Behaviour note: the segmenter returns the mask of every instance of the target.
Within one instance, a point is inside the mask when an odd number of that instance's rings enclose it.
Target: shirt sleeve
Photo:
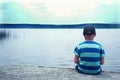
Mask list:
[[[101,56],[101,57],[105,57],[105,52],[102,46],[101,49],[101,54],[100,52]]]
[[[79,57],[79,53],[80,55],[79,50],[77,46],[74,50],[74,54]]]

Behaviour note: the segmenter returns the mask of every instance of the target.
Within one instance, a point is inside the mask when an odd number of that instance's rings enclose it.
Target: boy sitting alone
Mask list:
[[[104,63],[104,57],[105,53],[103,48],[102,45],[94,41],[93,42],[95,35],[96,37],[96,34],[95,27],[91,26],[86,26],[85,28],[84,26],[83,34],[85,41],[80,43],[74,50],[74,54],[75,54],[74,58],[74,62],[77,64],[75,68],[79,73],[90,74],[97,75],[95,74],[100,74],[102,70],[101,67],[101,65],[105,64]]]

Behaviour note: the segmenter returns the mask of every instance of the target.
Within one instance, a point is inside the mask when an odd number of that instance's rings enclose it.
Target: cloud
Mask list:
[[[78,10],[79,11],[84,12],[84,11],[93,10],[97,8],[98,7],[96,3],[94,1],[90,1],[86,2],[86,0],[85,1],[79,0],[68,0],[70,1],[64,0],[58,0],[60,1],[56,0],[58,1],[54,0],[47,0],[49,1],[45,1],[43,2],[49,12],[50,12],[54,15],[58,17],[68,17],[72,16],[77,15]]]
[[[9,17],[11,15],[12,16],[11,11],[17,10],[15,14],[14,12],[14,15],[21,15],[21,17],[17,16],[15,17],[19,17],[19,20],[17,21],[21,22],[44,23],[75,23],[86,22],[90,22],[99,21],[97,22],[104,21],[102,22],[116,21],[114,20],[118,18],[117,10],[119,6],[118,0],[103,0],[105,1],[97,0],[0,0],[0,5],[2,4],[1,10],[2,9],[4,13],[6,7],[7,9],[9,9],[7,13],[5,14],[4,14],[4,18],[7,15],[9,15],[9,16],[6,17],[4,21],[10,20],[12,22],[11,18],[13,17]],[[17,4],[16,6],[12,5],[12,9],[11,6],[7,7],[7,3]],[[107,16],[104,19],[104,17],[106,14]],[[13,22],[16,22],[16,20],[13,20]],[[3,13],[0,13],[0,17],[2,14]],[[112,18],[109,17],[112,15]],[[22,18],[22,21],[19,21],[21,20]],[[17,8],[14,8],[15,7]]]
[[[94,11],[100,8],[102,6],[100,5],[105,5],[109,6],[116,5],[118,0],[103,0],[105,1],[97,0],[68,0],[70,1],[66,0],[43,0],[42,3],[44,3],[44,4],[49,12],[55,16],[59,17],[59,18],[63,17],[67,17],[79,15],[78,12],[81,12],[81,15],[83,12],[83,14],[89,11]]]

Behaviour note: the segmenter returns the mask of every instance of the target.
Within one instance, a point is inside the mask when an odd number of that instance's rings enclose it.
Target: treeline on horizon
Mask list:
[[[74,28],[72,29],[77,28],[82,28],[87,25],[89,25],[93,26],[97,28],[120,28],[120,24],[109,24],[95,23],[90,23],[92,24],[88,23],[90,24],[68,24],[62,25],[48,24],[0,24],[0,28]]]

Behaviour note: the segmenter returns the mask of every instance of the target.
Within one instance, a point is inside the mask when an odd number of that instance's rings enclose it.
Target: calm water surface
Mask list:
[[[0,40],[0,65],[31,65],[44,66],[59,67],[74,68],[75,65],[73,61],[73,55],[74,57],[73,51],[76,45],[80,43],[79,42],[83,41],[84,39],[82,35],[82,29],[5,29],[8,33],[9,31],[10,36],[4,39]],[[120,29],[97,29],[97,35],[95,39],[96,41],[100,42],[103,46],[105,50],[106,54],[105,60],[105,64],[102,66],[104,71],[111,71],[120,72],[120,36],[119,38],[120,33]],[[3,31],[3,29],[0,29],[0,31]]]

